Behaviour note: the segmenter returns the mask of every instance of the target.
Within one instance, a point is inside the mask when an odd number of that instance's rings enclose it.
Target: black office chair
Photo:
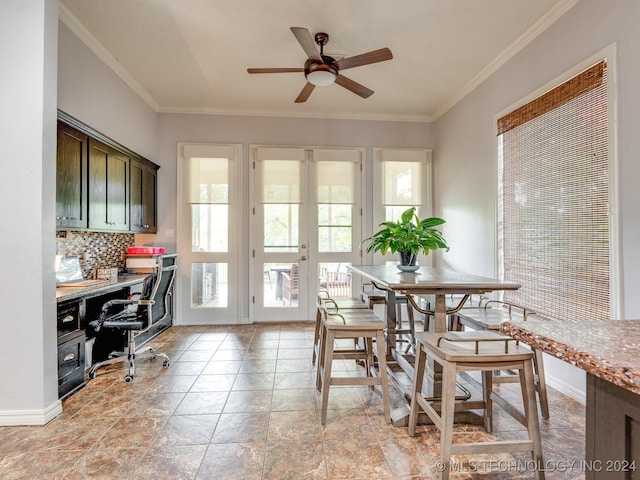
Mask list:
[[[139,334],[145,332],[155,323],[163,320],[168,313],[169,309],[168,303],[170,290],[175,276],[176,265],[162,267],[159,271],[148,276],[144,280],[141,294],[139,299],[116,299],[106,302],[103,306],[99,318],[88,324],[97,332],[103,329],[122,332],[126,331],[128,340],[128,352],[112,352],[107,360],[100,361],[92,365],[89,371],[89,379],[95,378],[96,370],[104,366],[125,362],[129,362],[129,372],[124,379],[126,383],[131,382],[135,374],[135,359],[142,356],[152,358],[159,356],[164,358],[163,367],[168,367],[170,363],[168,356],[163,353],[157,352],[148,346],[139,351],[136,350],[135,337]],[[113,313],[114,307],[120,307],[117,312]]]

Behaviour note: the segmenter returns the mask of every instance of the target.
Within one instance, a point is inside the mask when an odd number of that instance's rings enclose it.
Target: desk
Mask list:
[[[434,332],[445,332],[447,315],[458,311],[466,301],[470,294],[480,294],[497,290],[515,290],[521,287],[518,283],[506,282],[495,279],[438,268],[421,266],[416,272],[402,272],[394,265],[364,266],[349,266],[352,272],[370,280],[386,290],[387,300],[386,316],[387,326],[387,356],[391,357],[389,364],[395,360],[402,370],[413,378],[413,355],[405,354],[398,354],[396,347],[396,317],[395,298],[396,292],[407,295],[413,307],[420,311],[424,312],[415,302],[412,295],[435,295],[435,306],[433,310],[427,313],[434,315]],[[464,295],[456,307],[447,310],[446,301],[447,294]],[[399,415],[404,418],[399,422],[397,413],[392,414],[394,425],[401,425],[405,420],[409,412],[405,411]]]
[[[60,287],[56,288],[57,312],[58,373],[58,394],[61,399],[65,398],[84,386],[84,376],[85,368],[92,363],[93,351],[93,331],[86,331],[87,323],[97,317],[104,302],[118,298],[125,298],[134,291],[140,291],[145,275],[119,276],[116,283],[95,284],[87,287]]]

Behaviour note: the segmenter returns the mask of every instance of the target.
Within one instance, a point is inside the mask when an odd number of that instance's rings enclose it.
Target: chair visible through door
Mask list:
[[[279,273],[282,277],[282,294],[283,304],[291,306],[293,302],[297,302],[299,291],[299,273],[297,264],[292,264],[291,267],[290,273],[284,272]]]

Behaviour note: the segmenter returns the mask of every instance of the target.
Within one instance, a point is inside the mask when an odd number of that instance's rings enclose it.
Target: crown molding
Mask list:
[[[507,48],[491,62],[477,75],[460,90],[446,101],[433,115],[433,121],[438,119],[470,93],[525,47],[529,44],[577,3],[580,0],[563,0],[555,5]]]
[[[148,91],[131,76],[128,72],[117,60],[80,22],[65,6],[59,3],[59,19],[91,50],[111,69],[115,72],[117,76],[133,90],[150,107],[157,112],[159,108],[159,105]]]
[[[295,112],[269,111],[249,111],[205,109],[190,109],[166,107],[160,107],[157,111],[158,113],[171,114],[235,116],[262,117],[323,119],[342,120],[376,121],[397,122],[420,123],[432,123],[432,117],[424,115],[396,115],[374,114],[359,114],[347,113],[343,114],[335,113],[313,113],[303,114]]]

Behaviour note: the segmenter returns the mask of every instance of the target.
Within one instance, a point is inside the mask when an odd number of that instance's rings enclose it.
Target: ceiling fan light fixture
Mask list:
[[[331,63],[317,63],[314,61],[308,60],[305,66],[305,76],[308,82],[316,86],[327,86],[333,84],[337,78],[338,72],[337,68]]]
[[[326,86],[330,85],[335,82],[336,77],[337,77],[336,73],[328,71],[314,71],[307,74],[307,80],[314,85],[319,86]]]

